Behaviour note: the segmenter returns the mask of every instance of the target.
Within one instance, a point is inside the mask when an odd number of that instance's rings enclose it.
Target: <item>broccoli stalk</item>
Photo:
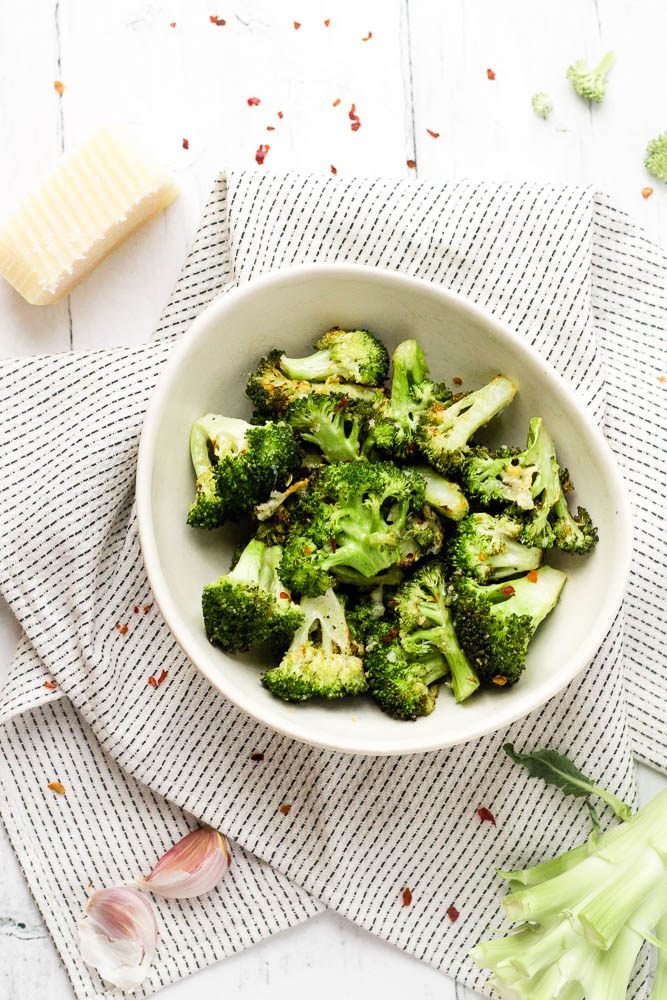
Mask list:
[[[580,59],[568,68],[566,76],[572,83],[577,94],[596,103],[601,103],[605,95],[607,87],[606,76],[614,61],[615,55],[614,51],[609,51],[595,68],[590,68],[584,59]]]
[[[291,603],[290,595],[278,578],[277,570],[282,554],[281,546],[268,546],[255,538],[246,546],[233,569],[215,582],[204,587],[202,598],[202,609],[206,634],[209,641],[220,646],[225,652],[234,653],[248,650],[254,644],[268,640],[277,648],[283,647],[303,620],[302,612]]]
[[[556,605],[566,580],[565,574],[549,566],[543,567],[509,583],[482,585],[469,578],[453,577],[450,585],[449,596],[456,632],[462,647],[484,680],[500,686],[511,685],[517,682],[523,671],[529,644],[538,626]]]
[[[667,132],[665,132],[648,143],[644,164],[647,170],[657,178],[662,180],[667,184]]]
[[[447,561],[452,571],[471,577],[481,583],[499,580],[536,569],[541,565],[543,554],[542,547],[526,547],[518,541],[523,529],[523,523],[508,516],[496,517],[486,513],[474,513],[457,523],[456,533],[447,543]]]
[[[364,404],[351,404],[346,396],[309,395],[301,398],[290,404],[286,416],[287,421],[304,441],[314,444],[321,450],[326,461],[331,462],[357,461],[367,457],[364,442],[368,416]]]
[[[363,330],[349,331],[334,329],[326,333],[316,344],[316,353],[304,358],[292,358],[282,355],[279,360],[280,368],[291,379],[323,382],[329,379],[345,380],[368,386],[377,386],[382,384],[386,377],[388,366],[388,354],[382,343],[369,333]]]
[[[455,521],[459,521],[466,516],[469,510],[469,505],[464,493],[458,483],[448,480],[434,472],[430,467],[423,465],[413,466],[413,471],[422,476],[425,482],[425,501],[439,512],[443,517]]]
[[[351,638],[342,605],[333,590],[329,588],[324,595],[314,598],[303,598],[300,607],[302,621],[279,665],[263,674],[262,682],[272,694],[286,701],[300,701],[315,697],[333,699],[364,693],[367,687],[362,661]]]
[[[417,442],[423,454],[436,469],[445,475],[460,467],[469,450],[468,441],[475,432],[513,400],[517,388],[504,376],[499,375],[481,389],[464,396],[449,405],[434,403],[422,414],[417,433]]]

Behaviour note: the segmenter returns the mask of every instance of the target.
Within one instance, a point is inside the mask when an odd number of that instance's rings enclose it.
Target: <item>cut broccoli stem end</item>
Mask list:
[[[259,584],[261,579],[263,565],[268,547],[261,541],[253,538],[243,551],[232,571],[228,575],[228,579],[241,583]]]
[[[534,630],[556,605],[566,581],[566,574],[549,566],[545,566],[538,570],[533,571],[527,576],[512,582],[513,593],[506,601],[495,604],[493,608],[493,616],[498,617],[505,617],[509,615],[530,616]]]
[[[296,380],[302,380],[319,382],[336,375],[336,367],[332,360],[332,352],[324,348],[305,358],[289,358],[283,354],[280,359],[280,368],[290,378]]]

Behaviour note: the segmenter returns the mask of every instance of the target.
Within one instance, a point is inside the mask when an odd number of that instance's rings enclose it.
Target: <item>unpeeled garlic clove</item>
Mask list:
[[[168,851],[158,862],[150,874],[136,885],[166,898],[183,899],[202,895],[212,890],[229,869],[231,858],[225,836],[212,828],[202,827],[188,834]]]
[[[157,945],[157,923],[152,905],[139,891],[129,887],[115,887],[101,890],[93,894],[88,902],[84,918],[79,925],[79,934],[82,958],[88,964],[96,968],[106,982],[123,990],[130,991],[137,989],[147,976]]]

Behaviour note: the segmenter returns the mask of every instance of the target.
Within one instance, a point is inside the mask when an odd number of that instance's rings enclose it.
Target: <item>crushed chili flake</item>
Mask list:
[[[218,26],[224,26],[227,22],[222,18],[220,18],[216,15],[210,15],[210,22]]]
[[[182,145],[183,149],[188,150],[189,148],[189,142],[187,138],[183,138],[182,141]]]
[[[365,42],[369,40],[373,37],[373,35],[372,31],[369,31],[367,35],[367,36],[361,38],[362,42]]]
[[[653,193],[653,188],[649,187],[646,187],[642,189],[641,193],[643,198],[646,199]]]
[[[408,159],[406,162],[407,166],[411,169],[415,169],[416,167],[416,161],[412,159]]]
[[[154,688],[157,688],[158,684],[157,679],[152,675],[151,674],[148,678],[147,683]]]
[[[264,753],[260,752],[255,752],[250,755],[250,760],[254,762],[259,762],[264,761],[265,757],[264,758]]]
[[[451,905],[447,911],[447,915],[452,923],[456,922],[459,917],[459,912],[455,906]]]
[[[405,907],[410,906],[412,901],[412,894],[410,889],[406,887],[402,891],[402,905]]]
[[[531,570],[526,574],[526,578],[529,582],[533,583],[537,583],[539,578],[538,572],[535,570]]]
[[[116,629],[120,629],[120,623],[116,623],[115,627]]]
[[[462,378],[458,376],[454,376],[451,381],[456,385],[462,385],[463,380],[462,379]]]
[[[139,607],[135,605],[133,608],[133,613],[138,614],[139,612]]]
[[[501,593],[506,596],[510,597],[514,595],[516,591],[513,586],[508,584],[501,589]]]
[[[337,173],[337,169],[332,163],[330,166],[330,170],[333,175],[336,175]]]
[[[290,595],[287,593],[283,591],[282,590],[279,594],[279,598],[285,600],[291,600]]]
[[[148,613],[151,610],[152,606],[153,605],[150,604],[143,606],[143,609],[144,613]]]
[[[250,106],[256,106],[260,104],[260,98],[256,97],[249,97],[247,100],[247,104]]]
[[[278,111],[277,114],[278,118],[281,119],[284,117],[283,113],[282,111]]]
[[[338,413],[346,408],[348,404],[348,398],[345,396],[341,398],[341,399],[335,408],[334,413]]]
[[[65,787],[60,781],[55,781],[48,784],[47,787],[55,792],[60,795],[65,794]]]
[[[341,100],[342,99],[338,98],[333,101],[333,105],[331,106],[335,107],[339,106],[341,104]]]
[[[280,807],[279,810],[283,815],[287,815],[290,812],[291,808],[291,804],[287,803],[283,803]]]
[[[361,122],[359,121],[353,121],[351,124],[351,130],[353,131],[357,131],[361,126]]]
[[[265,157],[271,147],[267,144],[260,144],[255,154],[255,158],[258,165],[263,165]]]
[[[167,677],[168,673],[164,668],[161,672],[157,682],[158,685],[161,685]]]
[[[331,550],[335,553],[337,548],[337,544],[336,540],[334,536],[331,536],[330,541]]]
[[[126,635],[128,631],[128,626],[124,625],[121,629],[120,627],[120,634],[122,635]]]
[[[399,635],[399,629],[395,628],[390,630],[387,634],[381,637],[381,641],[388,643],[390,642]]]
[[[486,556],[483,551],[482,553],[481,550],[478,555],[478,557],[481,562],[485,562],[486,560]]]
[[[267,131],[274,131],[275,129],[275,127],[273,126],[267,126]]]
[[[297,21],[294,21],[293,24],[295,30],[297,30],[301,27],[301,23]]]
[[[487,821],[491,823],[496,826],[496,821],[494,816],[489,809],[485,807],[482,807],[477,810],[477,813],[481,821]]]
[[[507,684],[507,680],[504,676],[500,675],[496,675],[491,681],[498,686],[504,686]]]
[[[64,84],[60,81],[56,80],[54,83],[54,88],[60,97],[64,92],[65,88]]]
[[[312,549],[308,546],[306,546],[303,551],[304,551],[304,554],[308,554],[307,555],[312,553]]]
[[[170,27],[175,28],[176,26],[176,22],[170,22]]]
[[[49,681],[45,681],[43,685],[47,689],[52,691],[57,689],[58,685],[56,682]]]
[[[324,25],[327,27],[329,27],[331,22],[329,18],[328,18],[324,20]]]
[[[356,107],[355,103],[352,103],[350,110],[348,114],[350,119],[354,120],[358,120],[358,116],[356,114]]]
[[[429,135],[434,138],[438,138],[440,135],[440,133],[435,132],[430,129],[427,128],[426,130]]]
[[[491,69],[487,69],[487,78],[490,80],[495,80],[496,76],[495,72]]]

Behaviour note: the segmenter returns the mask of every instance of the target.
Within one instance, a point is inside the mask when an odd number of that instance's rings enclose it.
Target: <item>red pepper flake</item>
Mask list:
[[[410,906],[412,901],[412,894],[410,889],[406,887],[402,891],[402,905],[405,907]]]
[[[329,18],[328,18],[324,20],[324,23],[325,27],[329,27],[331,22]]]
[[[267,126],[267,131],[274,131],[275,129],[275,127],[273,126]]]
[[[396,628],[390,630],[387,634],[381,637],[381,641],[388,643],[398,636],[400,630]]]
[[[176,26],[176,22],[170,22],[170,27],[175,28]]]
[[[331,106],[335,107],[339,106],[341,104],[341,100],[342,99],[338,98],[333,101],[333,105]]]
[[[291,808],[291,804],[287,803],[283,803],[280,807],[279,810],[283,815],[287,815],[290,812]]]
[[[282,111],[278,111],[277,114],[278,118],[281,119],[284,117],[283,113]]]
[[[340,400],[335,408],[334,413],[338,413],[346,408],[348,404],[348,398],[345,396],[340,399]]]
[[[411,169],[415,169],[416,167],[416,161],[412,159],[408,159],[406,162],[407,166]]]
[[[125,635],[127,634],[128,630],[128,626],[124,625],[121,629],[120,627],[120,634],[124,636]]]
[[[157,682],[158,686],[162,684],[168,676],[168,672],[164,669],[163,669],[160,674],[160,675],[157,680]]]
[[[477,813],[481,821],[487,821],[491,823],[496,826],[496,821],[494,816],[489,809],[485,807],[482,807],[477,810]]]
[[[45,681],[43,685],[47,689],[52,691],[57,689],[58,685],[56,682],[49,681]]]
[[[365,42],[369,40],[373,37],[373,35],[372,31],[369,31],[367,35],[367,36],[361,38],[362,42]]]
[[[120,623],[116,623],[115,627],[116,629],[120,629]]]
[[[643,198],[646,199],[653,193],[653,188],[649,187],[646,187],[642,189],[641,193]]]
[[[154,688],[157,688],[158,684],[157,679],[152,675],[150,675],[148,679],[147,683]]]
[[[293,24],[295,30],[296,30],[300,29],[301,25],[301,23],[297,21],[294,21]]]
[[[247,100],[247,104],[250,106],[256,106],[260,104],[260,98],[256,97],[249,97]]]
[[[457,376],[456,376],[452,378],[452,382],[456,385],[462,385],[463,381],[461,377]]]
[[[186,150],[190,149],[189,148],[189,142],[187,138],[183,138],[182,141],[182,148]]]
[[[352,103],[350,110],[348,114],[350,119],[354,121],[358,121],[360,119],[356,113],[356,107],[355,103]]]
[[[397,606],[399,602],[393,599],[389,599],[387,603],[391,605],[392,606]]]
[[[333,175],[337,175],[337,169],[332,163],[330,166],[330,170]]]
[[[514,587],[508,584],[501,589],[501,593],[506,596],[509,597],[513,596],[516,592]]]
[[[337,544],[336,540],[334,536],[331,536],[330,541],[331,550],[335,553],[337,548]]]
[[[60,781],[55,781],[48,784],[47,787],[55,792],[60,795],[65,794],[65,787]]]
[[[434,138],[438,138],[440,135],[440,133],[435,132],[430,129],[427,128],[426,130],[429,135]]]
[[[459,912],[455,906],[451,905],[447,911],[447,915],[452,923],[456,922],[459,917]]]
[[[222,18],[220,18],[216,15],[210,15],[210,22],[218,26],[224,26],[227,22]]]
[[[148,613],[151,610],[152,606],[153,605],[150,604],[143,606],[143,609],[144,613]]]
[[[527,573],[526,578],[529,582],[533,583],[537,583],[539,578],[537,570],[532,570]]]
[[[282,590],[279,594],[279,598],[283,600],[286,600],[291,601],[291,598],[289,594],[283,591]]]
[[[255,158],[258,165],[263,165],[265,157],[271,147],[267,144],[260,144],[255,154]]]
[[[312,554],[312,549],[308,546],[306,546],[303,551],[307,555]]]
[[[495,72],[491,69],[487,69],[487,78],[490,80],[495,80],[496,76]]]
[[[263,752],[255,752],[250,755],[250,760],[254,762],[259,762],[264,761],[265,757]]]
[[[65,88],[64,84],[60,81],[56,80],[54,83],[54,88],[60,97],[64,92]]]
[[[351,125],[351,130],[354,131],[358,131],[361,126],[361,122],[359,121],[353,121]]]
[[[139,612],[139,607],[135,605],[133,608],[133,613],[138,614]]]

